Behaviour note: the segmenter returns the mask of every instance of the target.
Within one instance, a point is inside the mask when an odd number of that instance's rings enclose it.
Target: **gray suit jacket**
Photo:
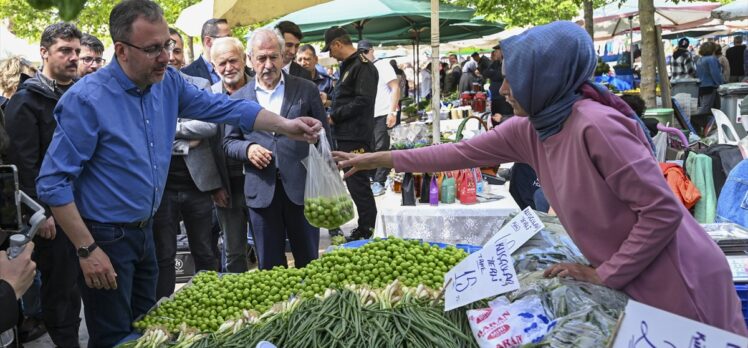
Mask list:
[[[242,132],[239,128],[227,125],[223,146],[228,156],[245,163],[245,194],[248,206],[252,208],[264,208],[269,206],[274,196],[276,179],[279,173],[288,198],[295,204],[303,205],[306,171],[301,161],[308,156],[308,144],[302,141],[289,140],[286,136],[265,131],[254,131],[247,133]],[[284,72],[285,86],[284,96],[280,114],[285,117],[291,119],[302,116],[308,116],[313,117],[321,121],[325,128],[326,134],[330,134],[326,116],[316,85],[310,81],[289,75]],[[273,159],[267,167],[261,170],[250,163],[247,157],[247,151],[250,145],[256,143],[273,152]],[[234,93],[231,98],[257,101],[255,88],[256,80],[252,79],[250,83]]]
[[[187,143],[192,140],[201,140],[198,146],[189,149],[184,159],[190,174],[198,189],[203,192],[207,192],[215,190],[222,187],[222,185],[211,144],[211,138],[217,138],[217,125],[212,123],[182,118],[178,118],[173,150],[188,147]],[[210,89],[210,82],[202,78],[185,75],[183,72],[183,76],[189,82],[202,89]]]

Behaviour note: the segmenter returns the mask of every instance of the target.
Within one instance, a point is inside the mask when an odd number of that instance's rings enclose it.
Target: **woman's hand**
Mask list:
[[[545,270],[544,276],[548,278],[555,277],[568,277],[578,281],[582,281],[598,285],[604,285],[597,274],[595,269],[589,266],[575,263],[560,263],[552,266]]]
[[[338,168],[342,169],[351,168],[345,173],[344,177],[347,178],[359,171],[380,168],[392,168],[393,166],[391,154],[389,151],[359,154],[336,151],[332,151],[333,159],[338,163]]]

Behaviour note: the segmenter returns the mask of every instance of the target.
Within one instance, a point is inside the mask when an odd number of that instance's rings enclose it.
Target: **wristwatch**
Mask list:
[[[97,249],[97,245],[94,241],[93,243],[87,246],[82,246],[77,249],[77,253],[78,257],[82,258],[86,258],[89,257],[92,252]]]

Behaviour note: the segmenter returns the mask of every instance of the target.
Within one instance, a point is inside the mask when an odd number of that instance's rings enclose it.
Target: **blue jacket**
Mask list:
[[[697,65],[697,76],[700,80],[700,87],[717,87],[720,85],[726,83],[723,79],[720,65],[716,57],[712,55],[713,56],[705,56],[700,59]]]
[[[721,193],[718,200],[716,213],[717,215],[716,222],[732,222],[748,228],[748,160],[743,160],[734,168],[730,172],[726,182],[722,189]]]

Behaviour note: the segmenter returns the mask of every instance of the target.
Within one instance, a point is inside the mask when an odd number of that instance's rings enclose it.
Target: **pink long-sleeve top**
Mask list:
[[[508,162],[528,162],[536,171],[546,196],[570,235],[606,286],[621,290],[637,301],[748,337],[739,302],[725,255],[672,193],[649,149],[645,135],[636,122],[617,111],[590,99],[583,99],[574,104],[572,113],[559,133],[542,142],[526,117],[515,117],[485,134],[463,142],[406,151],[395,151],[392,155],[395,169],[402,172],[414,171],[426,172],[492,165]]]

